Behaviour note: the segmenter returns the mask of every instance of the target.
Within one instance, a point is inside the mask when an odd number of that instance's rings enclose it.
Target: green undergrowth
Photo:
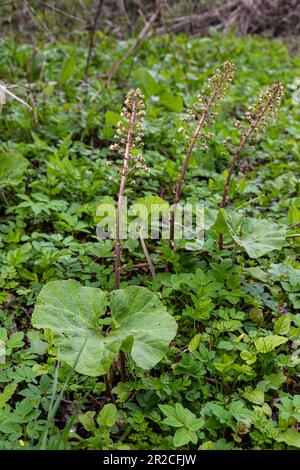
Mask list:
[[[108,88],[104,86],[106,73],[128,48],[128,43],[99,35],[96,42],[87,83],[83,79],[87,51],[79,34],[72,43],[38,44],[34,46],[17,42],[9,37],[1,39],[0,79],[9,84],[31,85],[27,94],[21,87],[11,90],[36,108],[36,116],[15,100],[8,99],[0,117],[0,250],[0,384],[0,448],[9,449],[256,449],[300,449],[300,396],[299,392],[300,314],[299,224],[300,220],[299,166],[300,144],[300,56],[290,56],[283,43],[255,37],[240,38],[233,35],[191,39],[181,36],[162,36],[147,40],[117,71]],[[112,164],[117,157],[110,149],[124,98],[129,89],[138,87],[144,92],[146,104],[144,156],[151,171],[130,180],[125,193],[131,202],[154,194],[172,203],[173,190],[184,155],[176,140],[181,114],[193,102],[201,87],[219,65],[230,58],[237,66],[236,76],[216,119],[211,140],[193,153],[182,194],[183,201],[203,204],[217,214],[230,157],[223,140],[230,135],[235,143],[238,136],[234,124],[259,93],[273,83],[282,82],[286,90],[282,105],[258,144],[249,149],[230,187],[225,248],[219,253],[216,247],[216,235],[207,230],[203,249],[171,251],[166,241],[148,241],[148,248],[157,271],[155,281],[149,274],[138,240],[124,240],[123,256],[127,263],[122,272],[121,288],[131,286],[125,301],[114,289],[114,246],[111,240],[99,240],[96,235],[97,207],[105,200],[116,197],[119,181]],[[88,350],[86,343],[77,344],[71,359],[67,349],[58,364],[59,347],[66,348],[64,330],[59,345],[53,332],[60,329],[60,320],[51,318],[45,328],[46,307],[40,306],[37,328],[33,328],[31,318],[38,294],[47,283],[65,280],[76,291],[93,287],[101,290],[82,291],[82,296],[100,297],[119,324],[105,336],[111,354],[102,358],[103,341],[96,325],[97,348]],[[122,383],[115,358],[123,341],[134,329],[123,312],[133,299],[140,302],[144,292],[148,293],[168,331],[164,338],[151,336],[151,316],[139,340],[127,346],[127,381]],[[231,217],[249,217],[246,230],[261,240],[259,245],[237,233]],[[271,250],[267,249],[272,224],[282,227],[284,234]],[[49,284],[46,305],[58,294],[57,284]],[[104,315],[101,325],[110,331],[112,320]],[[85,358],[97,373],[87,374]],[[163,341],[150,351],[146,348],[154,341]],[[63,303],[66,284],[60,283]]]

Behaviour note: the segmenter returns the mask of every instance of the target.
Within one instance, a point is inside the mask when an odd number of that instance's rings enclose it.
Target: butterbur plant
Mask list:
[[[211,133],[207,132],[205,128],[213,122],[217,114],[214,110],[219,101],[223,99],[226,91],[234,77],[235,69],[234,63],[230,61],[226,61],[216,72],[213,76],[208,79],[208,83],[202,90],[193,106],[188,107],[186,115],[183,119],[188,124],[188,128],[182,127],[178,131],[183,133],[186,143],[186,152],[184,161],[181,167],[178,180],[174,188],[173,206],[171,214],[170,229],[170,240],[169,242],[170,248],[174,250],[175,220],[176,208],[180,200],[181,194],[186,172],[188,168],[193,151],[197,142],[204,142],[211,137]]]
[[[58,358],[66,362],[78,372],[86,375],[95,376],[108,374],[113,362],[118,366],[122,382],[126,380],[126,370],[125,353],[131,353],[132,359],[137,366],[147,370],[155,366],[164,356],[170,341],[174,338],[177,327],[175,320],[171,317],[157,296],[144,287],[130,285],[120,290],[121,250],[121,226],[122,206],[126,181],[129,174],[142,168],[146,169],[143,156],[137,150],[142,144],[142,123],[144,112],[144,104],[142,92],[138,89],[129,91],[124,104],[116,134],[116,142],[112,147],[123,156],[123,164],[120,170],[121,174],[117,205],[115,268],[115,289],[110,295],[98,288],[82,286],[78,282],[71,280],[49,282],[42,290],[38,297],[32,318],[32,323],[35,327],[49,329],[53,332]],[[109,329],[105,328],[109,324]]]
[[[234,171],[241,157],[243,151],[247,145],[252,145],[260,140],[260,133],[266,131],[269,119],[274,115],[280,105],[283,94],[283,85],[280,83],[271,85],[264,93],[263,92],[256,103],[249,107],[247,111],[241,119],[235,123],[240,135],[240,139],[238,145],[233,151],[233,156],[230,164],[225,182],[220,208],[225,208],[226,206],[228,194]],[[219,249],[221,250],[223,247],[224,234],[219,234]]]
[[[139,89],[132,89],[128,92],[121,114],[122,120],[119,120],[115,137],[116,143],[111,146],[111,149],[117,151],[123,158],[123,164],[120,170],[117,166],[116,170],[121,172],[121,178],[118,195],[116,218],[116,231],[115,254],[115,288],[120,289],[121,269],[121,258],[122,248],[121,239],[122,207],[126,182],[128,175],[132,173],[136,170],[143,169],[147,170],[143,155],[136,150],[143,146],[143,130],[142,125],[143,117],[145,112],[144,97],[142,93]]]

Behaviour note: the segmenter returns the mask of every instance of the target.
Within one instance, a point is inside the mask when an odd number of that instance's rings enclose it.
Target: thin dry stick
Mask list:
[[[257,104],[249,108],[242,120],[237,122],[236,124],[241,134],[241,139],[239,144],[233,155],[231,163],[229,167],[227,176],[225,181],[222,199],[220,204],[220,208],[225,208],[226,206],[228,194],[234,170],[240,158],[241,153],[247,144],[259,139],[253,139],[252,135],[261,130],[265,130],[267,126],[267,122],[266,119],[268,115],[272,115],[279,106],[283,93],[283,87],[281,83],[275,84],[269,87],[263,95],[259,99]],[[220,251],[223,249],[224,235],[220,233],[218,245]],[[242,122],[244,120],[247,124],[246,130],[243,129]]]
[[[144,26],[138,35],[136,40],[132,45],[125,53],[120,60],[113,64],[113,65],[110,70],[109,69],[108,76],[106,82],[106,87],[108,87],[109,86],[112,79],[115,74],[120,67],[127,59],[139,46],[145,38],[148,32],[157,18],[159,10],[155,11],[148,21]]]
[[[12,85],[3,83],[5,82],[0,81],[0,115],[1,115],[3,107],[6,103],[6,95],[7,95],[15,100],[19,102],[32,111],[32,107],[27,103],[23,100],[11,92],[10,93],[9,89],[18,87],[18,85]]]
[[[146,37],[150,29],[158,16],[159,10],[153,14],[138,35],[135,42],[132,45],[117,62],[114,63],[107,74],[107,78],[103,87],[101,87],[99,91],[91,98],[91,101],[94,101],[98,96],[102,92],[103,88],[108,88],[113,77],[120,67],[128,58],[140,45]]]
[[[90,19],[89,17],[87,27],[89,35],[89,45],[87,57],[84,74],[86,82],[88,78],[88,73],[92,55],[94,44],[95,34],[99,17],[100,15],[103,3],[103,0],[98,0],[97,4],[96,4],[95,8],[92,8],[93,18],[93,22],[91,17]]]
[[[174,243],[175,221],[176,209],[179,202],[184,181],[186,172],[188,167],[193,150],[197,140],[202,140],[210,135],[203,133],[203,128],[209,121],[213,117],[212,110],[215,106],[218,100],[222,98],[227,87],[232,80],[234,75],[235,67],[233,63],[228,61],[223,64],[223,65],[209,81],[209,86],[204,91],[204,93],[208,93],[208,97],[205,102],[203,96],[199,95],[200,104],[203,104],[202,111],[198,119],[196,127],[189,144],[185,158],[181,168],[179,178],[175,186],[175,194],[173,200],[173,205],[171,213],[170,228],[170,235],[169,246],[173,251],[175,248]],[[190,115],[194,116],[194,110],[190,110]]]
[[[78,17],[63,10],[59,8],[54,5],[50,5],[50,4],[42,0],[38,0],[40,4],[51,10],[55,11],[66,17],[77,21],[83,24],[86,22],[81,18]]]
[[[44,29],[47,33],[53,42],[56,42],[56,39],[52,32],[48,27],[46,23],[43,22],[36,11],[27,0],[24,0],[25,5],[26,4],[29,11],[38,24],[40,24]]]
[[[157,278],[156,277],[156,273],[155,268],[150,256],[142,234],[140,234],[140,240],[141,244],[147,263],[148,266],[153,279]]]

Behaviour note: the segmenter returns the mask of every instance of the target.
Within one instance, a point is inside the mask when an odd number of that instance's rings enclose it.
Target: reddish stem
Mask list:
[[[182,189],[186,173],[195,144],[198,138],[200,133],[206,122],[207,117],[210,110],[214,105],[221,89],[224,81],[226,77],[224,75],[221,81],[214,91],[211,95],[209,100],[199,120],[196,128],[191,140],[183,163],[180,171],[179,178],[175,186],[175,193],[173,201],[170,224],[170,234],[169,247],[174,251],[175,247],[174,243],[175,221],[175,215],[177,206],[180,199]]]
[[[120,288],[121,274],[121,254],[122,250],[121,237],[121,223],[122,207],[124,195],[124,191],[127,177],[128,173],[128,167],[130,159],[131,142],[134,125],[136,114],[136,100],[133,100],[131,114],[130,119],[130,123],[128,131],[123,164],[122,175],[121,181],[119,189],[117,206],[116,223],[116,235],[115,258],[115,288],[118,289]]]
[[[270,106],[273,100],[270,98],[267,104],[263,108],[246,132],[242,138],[238,147],[232,159],[231,163],[229,167],[227,176],[225,181],[223,194],[222,199],[220,204],[220,208],[226,208],[227,198],[233,173],[237,163],[240,157],[240,154],[244,148],[249,139],[251,135],[257,127],[259,123]],[[224,238],[224,234],[221,233],[219,236],[218,246],[219,250],[223,249]]]

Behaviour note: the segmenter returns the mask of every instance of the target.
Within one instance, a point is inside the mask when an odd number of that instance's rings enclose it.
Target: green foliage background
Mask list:
[[[150,243],[149,248],[159,274],[154,282],[139,264],[144,262],[143,252],[136,241],[125,242],[126,268],[122,275],[123,285],[143,285],[158,293],[162,301],[178,322],[178,333],[161,363],[148,374],[129,361],[130,381],[121,384],[117,369],[112,378],[112,391],[108,391],[103,379],[74,374],[67,380],[70,369],[65,363],[56,366],[57,351],[50,332],[42,333],[31,327],[31,315],[36,298],[43,285],[52,280],[70,279],[109,291],[113,289],[113,245],[111,241],[99,241],[96,236],[96,208],[106,196],[115,197],[119,183],[113,168],[106,163],[116,158],[109,149],[124,96],[130,87],[140,87],[146,95],[145,155],[151,176],[139,176],[126,189],[131,201],[153,193],[171,201],[173,187],[183,156],[182,149],[174,141],[184,107],[192,102],[205,81],[224,60],[233,58],[237,67],[236,78],[214,126],[214,136],[206,149],[199,148],[194,154],[184,189],[184,198],[190,202],[201,202],[215,210],[219,202],[230,157],[222,139],[230,135],[237,140],[234,122],[265,87],[281,80],[287,93],[278,115],[258,145],[247,152],[250,167],[247,173],[239,172],[231,187],[231,208],[244,215],[263,220],[270,219],[288,227],[288,235],[294,235],[300,222],[299,170],[300,100],[300,57],[290,55],[283,42],[253,37],[220,36],[216,34],[200,39],[166,35],[146,41],[120,68],[108,89],[104,87],[105,73],[124,53],[129,43],[98,34],[87,83],[83,82],[86,54],[83,36],[78,34],[72,44],[61,40],[53,44],[26,45],[7,37],[1,39],[0,78],[7,83],[30,84],[30,95],[20,89],[15,93],[35,103],[38,123],[26,108],[9,99],[1,115],[0,181],[1,219],[0,227],[1,345],[5,344],[6,358],[0,366],[0,448],[39,448],[41,436],[48,425],[47,448],[134,449],[274,449],[299,448],[300,399],[299,394],[300,271],[298,261],[299,237],[288,237],[282,251],[274,251],[254,260],[241,249],[224,251],[221,257],[215,252],[213,235],[207,237],[204,252],[179,251],[172,255],[165,243]],[[63,397],[56,418],[47,424],[47,414],[53,398],[53,383],[57,394],[63,388]],[[171,263],[172,271],[166,272],[166,263]]]

